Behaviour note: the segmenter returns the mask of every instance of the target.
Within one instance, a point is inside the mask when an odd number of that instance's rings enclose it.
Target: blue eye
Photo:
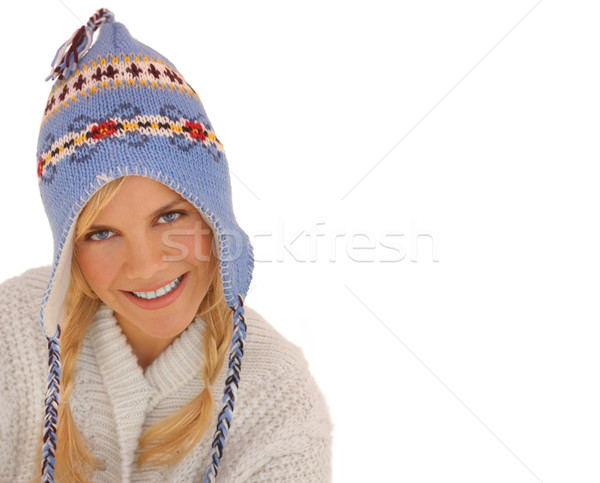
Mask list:
[[[181,213],[177,212],[170,212],[163,215],[159,218],[159,223],[171,223],[177,220],[181,215]],[[165,220],[161,222],[160,220]]]
[[[99,231],[92,233],[88,238],[95,241],[102,241],[107,239],[114,235],[114,232],[113,232],[109,230],[99,230]]]

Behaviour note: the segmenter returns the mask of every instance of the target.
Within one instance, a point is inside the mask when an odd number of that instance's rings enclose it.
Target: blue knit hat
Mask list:
[[[227,303],[233,312],[233,332],[226,383],[211,453],[211,460],[203,481],[214,481],[223,452],[232,418],[238,385],[246,331],[243,303],[251,282],[254,263],[253,248],[247,235],[239,226],[233,213],[228,163],[221,143],[215,135],[198,95],[167,58],[132,37],[124,25],[114,21],[114,13],[100,8],[57,52],[48,79],[55,80],[43,115],[37,149],[37,171],[41,196],[52,229],[54,242],[54,260],[51,274],[41,307],[41,324],[48,341],[49,370],[45,417],[42,471],[44,482],[54,482],[57,415],[61,371],[60,358],[60,326],[64,313],[64,302],[69,283],[74,231],[78,215],[92,195],[107,182],[126,175],[140,175],[156,180],[170,187],[195,206],[211,228],[218,245],[219,274]],[[100,28],[96,42],[92,45],[93,33]]]

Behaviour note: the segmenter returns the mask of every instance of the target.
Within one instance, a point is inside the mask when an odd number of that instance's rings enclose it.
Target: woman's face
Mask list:
[[[117,320],[140,361],[149,363],[177,337],[192,321],[218,267],[216,258],[212,252],[212,232],[195,207],[174,191],[159,182],[139,176],[128,176],[112,199],[101,211],[75,247],[75,256],[87,283],[99,298],[114,311]]]

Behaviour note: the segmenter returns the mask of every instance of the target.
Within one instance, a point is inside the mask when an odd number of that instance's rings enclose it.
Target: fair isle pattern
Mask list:
[[[238,294],[239,305],[235,308],[231,307],[234,312],[233,318],[234,328],[230,350],[229,367],[222,401],[224,405],[218,417],[217,428],[212,445],[211,462],[203,479],[203,483],[211,483],[215,482],[221,458],[223,454],[229,431],[231,424],[240,377],[241,365],[244,349],[244,342],[246,338],[247,326],[246,327],[243,305],[244,300],[242,296]]]
[[[199,101],[199,96],[180,74],[160,60],[132,54],[128,55],[121,54],[121,57],[103,57],[79,68],[66,80],[56,82],[50,93],[44,112],[42,126],[51,117],[71,103],[95,94],[106,88],[122,88],[131,87],[160,88],[169,89],[187,95],[194,95]]]
[[[131,133],[137,132],[143,135],[175,137],[173,136],[184,136],[189,141],[215,146],[219,151],[224,153],[224,149],[222,144],[211,130],[198,121],[182,118],[176,121],[168,117],[159,115],[138,115],[129,119],[123,119],[119,117],[114,117],[100,123],[91,123],[83,129],[77,132],[71,132],[54,142],[48,150],[42,153],[38,161],[37,169],[38,179],[42,177],[48,168],[68,156],[74,154],[77,149],[83,146],[92,146],[109,137],[121,137]]]

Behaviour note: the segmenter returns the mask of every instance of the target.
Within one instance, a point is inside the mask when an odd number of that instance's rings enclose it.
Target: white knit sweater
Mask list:
[[[94,472],[93,482],[200,482],[209,462],[210,450],[215,428],[213,424],[194,450],[174,467],[136,469],[137,442],[143,431],[190,401],[204,386],[201,374],[203,320],[198,318],[144,371],[139,365],[110,308],[102,306],[86,336],[77,364],[77,370],[71,401],[73,416],[78,427],[92,446],[94,455],[106,462],[106,470]],[[327,405],[313,378],[300,348],[286,340],[254,310],[245,305],[247,332],[240,381],[232,423],[217,479],[223,482],[325,482],[331,480],[331,422]],[[31,479],[39,469],[38,448],[43,421],[45,385],[47,370],[47,346],[39,322],[40,301],[49,277],[49,266],[30,270],[0,284],[0,338],[3,342],[0,358],[0,482],[24,482]],[[214,388],[215,419],[222,406],[221,399],[227,371],[227,362]]]

